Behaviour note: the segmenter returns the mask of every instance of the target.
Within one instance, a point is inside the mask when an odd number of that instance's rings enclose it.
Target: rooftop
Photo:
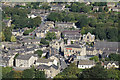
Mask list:
[[[57,66],[53,64],[54,65],[49,66],[45,65],[40,65],[36,68],[39,69],[50,69],[51,67],[57,70],[58,68],[58,66]]]
[[[44,63],[52,62],[55,61],[51,59],[47,59],[41,58],[42,59],[38,59],[37,62]]]
[[[25,60],[29,60],[32,56],[36,56],[37,58],[37,55],[31,54],[27,54],[25,55],[19,55],[15,58],[18,59]]]
[[[80,60],[78,65],[94,65],[96,63],[94,61],[88,60]]]
[[[76,48],[82,48],[82,46],[80,45],[74,44],[72,44],[65,47]]]
[[[107,65],[109,63],[113,64],[114,63],[117,65],[119,65],[119,62],[117,61],[106,61],[105,60],[104,65]]]

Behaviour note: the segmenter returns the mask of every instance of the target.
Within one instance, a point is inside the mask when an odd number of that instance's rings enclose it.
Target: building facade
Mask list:
[[[72,44],[72,45],[65,46],[64,49],[64,56],[69,56],[73,54],[76,54],[82,56],[86,55],[86,47],[81,45],[76,45]]]

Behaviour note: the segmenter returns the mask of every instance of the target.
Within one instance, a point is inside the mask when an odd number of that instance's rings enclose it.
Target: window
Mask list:
[[[89,39],[89,36],[87,36],[87,39]]]

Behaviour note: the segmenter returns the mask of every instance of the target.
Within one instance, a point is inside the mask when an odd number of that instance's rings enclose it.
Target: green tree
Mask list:
[[[48,32],[46,35],[45,39],[50,40],[50,41],[54,39],[56,39],[56,34],[53,32]]]
[[[34,54],[38,54],[39,57],[41,57],[43,52],[42,50],[38,50],[34,52]]]
[[[46,39],[42,38],[41,39],[40,43],[44,45],[49,45],[49,43],[50,42],[46,41]]]
[[[33,68],[29,69],[24,70],[22,74],[22,78],[31,78],[31,80],[34,76],[34,72],[35,73]]]
[[[109,60],[112,61],[120,61],[120,54],[117,54],[113,53],[109,55]]]
[[[12,70],[11,72],[7,73],[6,78],[21,78],[22,76],[22,71],[16,71]]]
[[[89,59],[91,60],[95,60],[93,61],[97,62],[99,61],[99,57],[98,56],[94,56]]]
[[[46,78],[45,73],[46,72],[42,71],[37,70],[36,72],[35,70],[35,78],[42,78],[42,80],[45,80]]]
[[[86,27],[88,23],[88,18],[84,16],[85,17],[81,17],[76,24],[78,28]]]
[[[47,4],[49,3],[43,3],[41,7],[40,5],[40,9],[45,9],[46,10],[52,8]]]
[[[107,6],[103,9],[107,12],[108,12],[108,8]]]
[[[96,2],[92,5],[95,6],[106,6],[107,4],[107,2]]]
[[[12,68],[10,67],[2,67],[2,78],[7,78],[7,74],[11,72],[12,70]]]
[[[80,72],[80,71],[74,63],[71,63],[68,67],[63,70],[64,71],[60,73],[54,78],[65,78],[63,79],[72,78],[77,78],[77,76]]]
[[[118,29],[116,28],[107,28],[106,31],[106,36],[109,41],[118,41]]]
[[[109,69],[107,70],[108,78],[108,79],[112,79],[119,80],[120,78],[120,71],[118,70],[113,69]]]
[[[94,35],[95,33],[96,38],[101,40],[106,39],[106,35],[105,30],[104,28],[97,27],[94,31]]]
[[[16,40],[15,36],[11,36],[11,42],[16,42]]]
[[[3,32],[5,36],[5,41],[10,41],[11,39],[12,34],[11,29],[7,27]]]
[[[107,78],[107,73],[103,67],[99,65],[96,65],[96,66],[89,69],[85,69],[80,76],[80,79],[85,80],[83,79],[93,80],[93,77],[95,79],[99,79],[106,80]]]
[[[41,17],[35,17],[37,18],[33,18],[32,21],[34,27],[38,27],[41,23]]]

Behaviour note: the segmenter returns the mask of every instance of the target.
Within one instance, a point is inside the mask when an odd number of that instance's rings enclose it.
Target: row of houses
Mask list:
[[[77,63],[78,68],[83,69],[91,68],[95,66],[96,63],[94,61],[90,60],[82,60],[78,61],[78,65]],[[116,68],[118,69],[119,67],[119,62],[117,61],[106,61],[102,62],[102,63],[101,67],[102,65],[105,69]]]
[[[120,4],[118,2],[117,4],[113,2],[109,2],[107,3],[108,11],[120,12]],[[98,11],[100,7],[101,6],[93,6],[93,10],[95,11],[96,9]],[[105,8],[105,6],[102,7]]]

